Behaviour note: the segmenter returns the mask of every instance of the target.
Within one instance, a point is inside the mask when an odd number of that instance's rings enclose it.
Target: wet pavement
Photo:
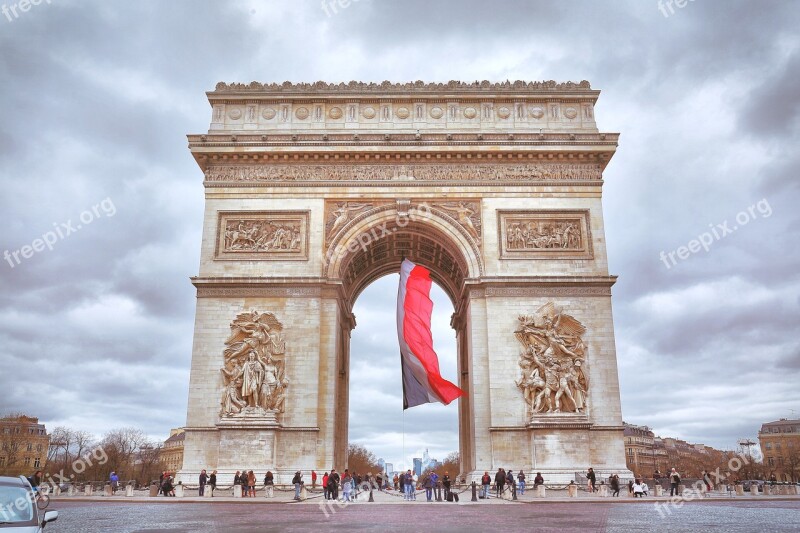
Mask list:
[[[511,503],[500,505],[481,503],[430,503],[414,504],[398,502],[370,504],[363,502],[342,507],[311,502],[298,504],[260,501],[214,502],[160,501],[156,503],[125,501],[80,501],[54,500],[49,507],[59,511],[58,521],[46,527],[47,533],[68,532],[98,532],[140,533],[160,531],[188,532],[323,531],[341,530],[345,527],[348,532],[373,531],[418,531],[422,529],[439,532],[508,531],[603,531],[616,532],[639,531],[800,531],[800,501],[692,501],[678,507],[656,509],[653,501],[622,502],[592,501]]]

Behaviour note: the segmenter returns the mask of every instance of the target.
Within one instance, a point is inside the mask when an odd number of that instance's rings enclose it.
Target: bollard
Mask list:
[[[203,498],[212,498],[213,496],[213,490],[211,486],[210,485],[206,485],[203,495]]]
[[[744,489],[743,485],[739,484],[736,484],[734,488],[735,492],[736,496],[740,496],[744,495]]]
[[[573,498],[577,498],[578,496],[578,486],[574,484],[570,484],[569,486],[568,484],[568,497]]]
[[[659,497],[663,495],[663,488],[660,484],[656,484],[654,487],[654,495],[655,497]]]
[[[478,501],[477,496],[476,483],[474,480],[471,485],[471,491],[472,495],[471,500],[472,502],[476,502]]]
[[[268,498],[273,498],[274,496],[274,486],[272,485],[267,485],[266,488],[265,493],[265,497]]]
[[[56,496],[60,496],[61,494],[61,487],[58,485],[56,485],[53,490],[53,495]]]
[[[84,494],[87,496],[92,496],[93,494],[93,486],[90,484],[86,484],[84,490]]]
[[[178,498],[184,498],[185,494],[185,489],[184,485],[180,484],[179,484],[175,486],[174,485],[175,497]]]
[[[513,484],[511,485],[512,501],[516,501],[517,499],[516,484]]]
[[[237,483],[233,488],[233,497],[236,498],[242,498],[242,487],[241,485]]]
[[[300,500],[303,501],[307,499],[308,497],[308,492],[305,485],[301,483],[300,496]]]
[[[546,497],[546,489],[544,484],[542,484],[535,487],[535,493],[537,497],[544,498]]]
[[[113,494],[112,488],[110,484],[105,484],[103,490],[103,496],[107,496],[108,497],[112,496]]]
[[[602,497],[609,497],[609,493],[608,486],[604,484],[601,484],[599,488],[599,496]]]
[[[70,484],[68,487],[68,496],[74,496],[76,493],[76,489],[74,484]]]
[[[750,492],[752,496],[759,496],[760,494],[758,488],[758,484],[756,483],[752,483],[750,487]]]
[[[125,488],[125,496],[128,497],[133,497],[134,493],[134,489],[133,485],[127,485]]]
[[[149,492],[149,496],[152,497],[157,497],[159,493],[159,489],[158,485],[154,483],[150,487]]]
[[[370,485],[369,497],[368,502],[374,502],[373,494],[373,490],[371,486]]]

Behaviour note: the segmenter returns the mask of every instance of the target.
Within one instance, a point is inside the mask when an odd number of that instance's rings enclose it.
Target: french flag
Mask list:
[[[404,409],[427,403],[439,402],[446,405],[463,394],[461,389],[440,375],[438,357],[434,350],[431,329],[431,319],[433,304],[429,296],[432,283],[429,270],[404,259],[401,266],[397,308],[397,320],[398,338],[400,347],[403,385]]]

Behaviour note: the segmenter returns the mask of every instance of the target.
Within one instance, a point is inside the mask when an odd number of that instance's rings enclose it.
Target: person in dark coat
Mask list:
[[[612,492],[612,497],[618,497],[620,490],[620,485],[619,478],[617,474],[613,474],[610,479],[610,484]]]
[[[496,488],[496,497],[500,498],[502,495],[503,489],[505,482],[506,477],[504,472],[502,468],[499,468],[496,474],[494,479]]]
[[[211,497],[213,497],[214,491],[216,489],[217,481],[217,472],[218,471],[214,470],[209,477],[208,482],[209,487],[210,485],[211,491]]]
[[[449,495],[451,490],[451,480],[447,472],[445,472],[442,478],[442,483],[444,490],[444,501],[450,501]]]
[[[172,479],[171,477],[167,476],[164,481],[162,485],[162,490],[165,497],[170,496],[174,496],[174,491],[173,493],[174,488],[171,481]]]
[[[338,500],[339,483],[341,479],[339,474],[337,473],[335,469],[332,469],[328,479],[329,491],[330,498],[333,500]]]
[[[208,481],[208,477],[206,473],[206,470],[202,470],[199,476],[199,496],[204,496],[205,487]]]
[[[544,483],[544,479],[540,472],[537,472],[535,477],[534,480],[534,488],[535,488],[539,485],[543,485]]]

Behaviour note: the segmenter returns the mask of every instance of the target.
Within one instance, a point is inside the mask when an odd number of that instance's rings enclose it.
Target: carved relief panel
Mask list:
[[[219,260],[308,260],[309,211],[221,211],[218,215],[218,231],[216,245],[215,258]]]
[[[589,210],[529,211],[520,211],[498,210],[498,222],[500,255],[501,259],[593,259],[593,254],[589,214]]]

